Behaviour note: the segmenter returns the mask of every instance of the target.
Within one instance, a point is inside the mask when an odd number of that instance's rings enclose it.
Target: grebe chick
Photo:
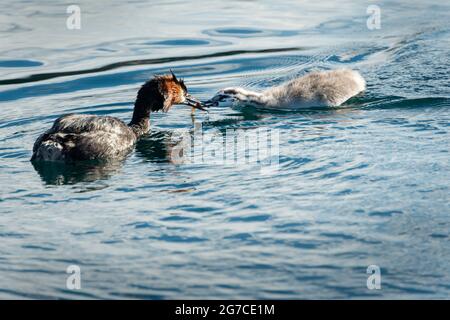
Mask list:
[[[297,109],[308,108],[318,106],[326,106],[335,107],[340,105],[352,97],[365,90],[365,81],[361,75],[356,71],[345,69],[339,69],[330,71],[312,72],[304,76],[294,79],[283,84],[266,90],[261,92],[256,92],[237,87],[224,89],[220,91],[211,99],[205,102],[205,106],[244,107],[251,107],[267,109]]]
[[[150,113],[160,111],[167,112],[175,104],[185,104],[197,109],[205,110],[198,100],[189,95],[183,80],[178,80],[172,72],[171,75],[155,76],[144,84],[137,93],[132,120],[128,125],[119,119],[109,116],[81,115],[71,114],[65,115],[55,120],[53,126],[36,140],[33,149],[32,161],[63,161],[120,159],[129,153],[139,138],[150,130]]]

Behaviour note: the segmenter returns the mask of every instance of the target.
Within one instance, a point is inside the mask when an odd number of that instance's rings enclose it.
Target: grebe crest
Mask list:
[[[52,127],[39,137],[34,144],[31,161],[48,161],[102,160],[119,159],[127,155],[138,139],[150,129],[150,113],[159,111],[168,112],[174,104],[184,104],[199,109],[204,110],[200,102],[189,94],[186,85],[172,73],[168,75],[155,76],[144,84],[138,91],[131,122],[127,125],[120,119],[108,116],[84,115],[69,114],[56,119]]]
[[[211,99],[205,102],[205,106],[234,107],[248,107],[278,109],[297,109],[321,106],[337,107],[352,97],[365,90],[365,81],[361,75],[356,71],[345,69],[339,69],[330,71],[312,72],[304,76],[291,80],[279,86],[270,88],[261,92],[257,92],[238,87],[228,88],[221,90]]]

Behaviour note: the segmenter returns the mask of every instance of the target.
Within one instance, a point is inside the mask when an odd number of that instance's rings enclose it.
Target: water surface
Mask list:
[[[366,25],[368,1],[335,3],[331,1],[233,1],[183,2],[111,1],[108,6],[81,0],[82,30],[66,29],[66,6],[52,1],[2,1],[0,9],[0,298],[131,298],[160,299],[181,298],[450,298],[449,193],[450,99],[449,72],[449,5],[439,1],[379,1],[382,15],[380,30],[369,30]],[[170,67],[185,80],[193,94],[206,100],[222,87],[241,85],[257,91],[311,71],[344,67],[358,69],[368,82],[367,91],[338,109],[306,110],[294,113],[242,113],[228,109],[213,109],[209,115],[198,113],[193,120],[187,107],[177,106],[168,114],[152,114],[152,132],[138,143],[134,152],[124,162],[101,166],[34,166],[29,162],[33,142],[58,116],[68,113],[91,113],[129,119],[138,87],[153,74],[166,73]],[[213,134],[232,128],[239,130],[270,129],[280,132],[279,167],[275,174],[263,175],[258,165],[231,166],[173,163],[170,154],[174,131],[194,128],[194,122],[202,123],[204,132]],[[76,291],[66,289],[66,268],[73,263],[82,269],[82,290]],[[382,267],[382,290],[368,290],[366,268],[372,264]]]

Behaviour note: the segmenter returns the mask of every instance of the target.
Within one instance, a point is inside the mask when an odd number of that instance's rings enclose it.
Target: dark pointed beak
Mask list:
[[[210,100],[204,101],[202,105],[203,105],[203,107],[209,108],[213,106],[216,106],[217,104],[217,102],[216,102],[211,99]]]
[[[208,112],[207,108],[206,110],[204,104],[189,94],[188,93],[185,97],[185,101],[184,104],[200,110]]]

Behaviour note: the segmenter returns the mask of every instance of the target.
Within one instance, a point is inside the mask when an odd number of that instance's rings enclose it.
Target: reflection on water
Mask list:
[[[75,163],[33,161],[32,164],[34,168],[46,184],[58,185],[71,184],[75,184],[81,182],[92,182],[97,180],[106,179],[119,172],[124,161],[95,162],[83,161]]]
[[[111,1],[106,8],[103,3],[81,0],[82,30],[67,30],[64,17],[66,6],[52,1],[24,2],[6,0],[0,14],[0,247],[0,298],[268,298],[449,298],[450,252],[449,186],[450,115],[448,2],[399,0],[380,3],[382,13],[381,30],[367,30],[367,3],[350,1],[290,1],[200,1],[186,2]],[[176,106],[168,113],[151,114],[151,133],[141,139],[124,162],[61,164],[29,163],[33,142],[60,115],[74,112],[108,115],[129,121],[138,87],[154,74],[168,73],[169,68],[184,78],[191,93],[205,101],[220,89],[237,85],[260,91],[313,70],[342,68],[357,68],[367,80],[367,91],[339,108],[282,112],[212,108],[209,114],[197,113],[192,120],[188,107]],[[183,139],[192,139],[198,122],[206,136],[217,136],[219,141],[229,129],[245,132],[265,128],[279,131],[279,166],[275,174],[262,175],[258,166],[182,163]],[[64,274],[69,264],[78,264],[82,271],[82,291],[66,290]],[[368,290],[366,268],[373,263],[382,268],[382,290]]]
[[[35,74],[22,78],[17,78],[4,80],[0,80],[0,85],[15,84],[26,83],[51,79],[59,77],[64,77],[68,76],[103,72],[105,71],[112,70],[129,66],[144,65],[156,65],[166,63],[175,63],[181,61],[186,61],[229,56],[256,53],[261,53],[286,52],[300,50],[302,49],[298,47],[294,48],[292,47],[287,48],[252,50],[228,51],[196,56],[180,56],[138,60],[125,61],[106,65],[101,67],[90,69],[80,70],[68,72],[57,72],[51,73]],[[14,65],[15,61],[4,61],[0,67],[10,67]],[[38,65],[40,64],[35,64],[31,61],[23,61],[20,66],[25,66],[25,64],[32,65]]]

